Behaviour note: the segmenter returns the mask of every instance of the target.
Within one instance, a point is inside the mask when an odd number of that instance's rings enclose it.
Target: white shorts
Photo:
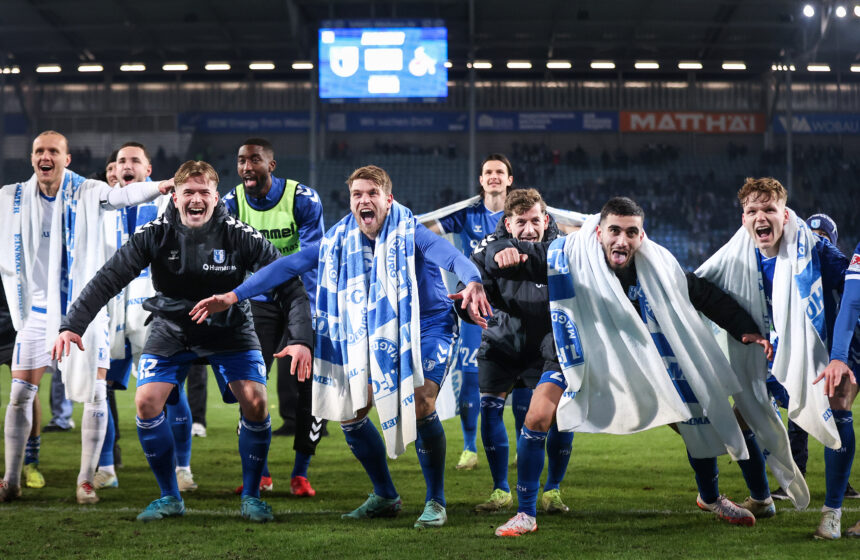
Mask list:
[[[46,350],[46,330],[47,314],[32,310],[28,315],[23,327],[16,335],[11,368],[13,371],[22,370],[31,370],[46,367],[53,371],[57,371],[56,362],[51,359],[50,352]],[[105,334],[103,343],[95,350],[98,354],[97,367],[108,369],[110,364],[110,358],[107,323],[102,330]]]

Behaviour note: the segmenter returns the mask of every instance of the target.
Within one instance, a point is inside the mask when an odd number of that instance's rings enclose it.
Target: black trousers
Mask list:
[[[312,456],[321,437],[325,421],[314,417],[311,413],[312,395],[311,391],[312,383],[310,379],[300,383],[295,376],[290,375],[291,358],[278,359],[278,372],[276,386],[279,402],[279,413],[287,426],[294,422],[295,428],[294,450]],[[287,326],[283,312],[278,304],[271,302],[261,302],[252,300],[251,305],[255,328],[260,343],[265,364],[268,372],[274,360],[273,354],[285,346],[287,338]]]

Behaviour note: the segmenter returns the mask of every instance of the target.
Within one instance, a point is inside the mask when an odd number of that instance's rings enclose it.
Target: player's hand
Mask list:
[[[76,344],[81,351],[85,351],[82,341],[81,336],[68,330],[60,333],[55,341],[54,345],[51,352],[51,356],[52,360],[56,360],[61,362],[64,355],[67,356],[70,354],[71,344]]]
[[[741,340],[745,344],[758,344],[763,348],[766,358],[769,361],[773,359],[773,353],[774,355],[772,344],[764,337],[758,333],[752,333],[748,334],[743,334]]]
[[[238,301],[236,294],[232,291],[225,294],[216,294],[200,301],[195,305],[189,313],[193,321],[199,324],[203,323],[207,317],[219,312],[225,311],[232,305]]]
[[[517,249],[511,247],[504,249],[495,254],[494,260],[498,266],[502,269],[515,267],[523,263],[528,259],[528,255],[520,253]]]
[[[158,189],[163,195],[171,192],[175,189],[175,185],[174,178],[171,178],[166,180],[161,181],[158,185]]]
[[[851,383],[856,385],[857,382],[853,373],[846,363],[833,359],[828,365],[818,376],[813,382],[815,385],[823,379],[825,380],[824,391],[826,396],[830,397],[834,396],[837,388],[842,381],[842,376],[847,376]]]
[[[311,377],[312,358],[310,351],[305,345],[299,344],[287,345],[279,352],[273,355],[277,358],[291,357],[290,370],[291,375],[297,376],[298,381],[303,382]]]
[[[487,316],[493,316],[492,308],[486,296],[483,286],[480,282],[473,281],[468,283],[464,289],[456,294],[448,294],[449,298],[456,301],[462,301],[461,305],[461,309],[466,309],[471,319],[482,328],[486,328],[486,322],[483,318]]]

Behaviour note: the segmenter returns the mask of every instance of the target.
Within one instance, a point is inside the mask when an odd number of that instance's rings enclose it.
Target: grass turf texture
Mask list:
[[[680,437],[666,427],[631,436],[576,434],[570,467],[562,488],[570,514],[538,517],[539,532],[519,538],[498,539],[492,532],[516,511],[478,516],[471,509],[490,495],[492,485],[483,450],[479,449],[479,467],[472,472],[453,469],[463,444],[458,418],[444,422],[448,443],[446,482],[449,522],[441,529],[419,531],[411,527],[423,508],[425,488],[413,445],[399,460],[388,462],[405,507],[399,518],[358,521],[341,520],[340,515],[360,505],[371,488],[368,478],[345,444],[339,427],[332,423],[311,464],[308,476],[317,491],[316,498],[295,498],[289,494],[289,476],[293,461],[292,438],[274,436],[269,458],[275,484],[274,491],[262,495],[273,508],[276,522],[264,525],[248,524],[239,517],[239,498],[232,491],[241,481],[236,432],[238,405],[223,405],[210,375],[208,437],[193,439],[192,466],[200,490],[185,495],[186,516],[147,524],[134,521],[137,514],[160,493],[139,446],[134,421],[133,391],[118,392],[123,468],[118,470],[119,488],[99,490],[100,504],[82,507],[75,503],[74,486],[79,465],[81,404],[75,406],[76,429],[69,433],[43,433],[40,469],[48,482],[41,490],[25,489],[21,500],[0,505],[0,559],[15,558],[160,558],[172,555],[182,558],[399,558],[645,558],[860,558],[860,540],[846,537],[836,542],[814,541],[811,536],[818,523],[824,496],[822,445],[810,441],[809,481],[813,501],[808,511],[797,512],[784,502],[777,502],[778,515],[751,528],[732,527],[695,507],[696,487]],[[722,492],[741,502],[748,494],[739,469],[724,456],[719,459]],[[843,531],[860,518],[860,500],[846,500],[843,516]],[[0,390],[3,412],[8,401],[10,372],[0,368]],[[50,378],[46,375],[40,391],[45,423],[50,419],[48,398]],[[280,426],[275,402],[270,404],[274,427]],[[516,484],[515,466],[508,477],[512,487]],[[513,443],[512,417],[505,413]]]

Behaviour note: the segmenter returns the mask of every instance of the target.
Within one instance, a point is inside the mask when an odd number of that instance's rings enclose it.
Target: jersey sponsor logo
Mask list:
[[[854,254],[852,258],[849,266],[849,270],[853,272],[860,272],[860,254]]]
[[[225,260],[226,255],[225,250],[221,249],[222,250],[216,249],[213,252],[213,259],[216,264],[223,264]]]
[[[263,229],[258,230],[266,240],[288,238],[295,234],[295,228],[292,226],[285,228]]]

